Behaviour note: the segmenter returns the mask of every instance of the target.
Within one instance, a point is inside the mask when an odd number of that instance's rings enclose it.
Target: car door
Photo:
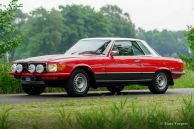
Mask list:
[[[141,59],[140,55],[144,55],[144,53],[139,47],[137,43],[133,41],[115,41],[113,48],[111,53],[115,53],[118,52],[118,54],[116,55],[111,55],[109,59],[106,64],[106,79],[110,81],[133,81],[145,79],[144,78],[142,74],[143,70],[141,66]]]
[[[158,57],[153,56],[146,46],[141,42],[139,41],[137,41],[137,43],[141,48],[144,52],[145,55],[143,56],[141,56],[141,63],[142,71],[145,73],[147,73],[147,78],[152,78],[155,73],[155,72],[158,68],[157,69],[158,65],[161,65],[165,62],[160,62],[156,59],[158,59]]]

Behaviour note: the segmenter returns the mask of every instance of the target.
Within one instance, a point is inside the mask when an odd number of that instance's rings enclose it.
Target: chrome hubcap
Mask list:
[[[160,89],[164,89],[167,85],[167,78],[165,73],[161,73],[157,75],[156,82],[159,88]]]
[[[74,81],[74,83],[73,81],[75,88],[75,90],[78,92],[82,92],[86,90],[87,86],[87,78],[84,74],[80,73],[79,73],[75,76]]]

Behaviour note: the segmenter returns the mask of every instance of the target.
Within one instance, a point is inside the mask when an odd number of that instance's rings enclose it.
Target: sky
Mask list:
[[[188,25],[193,25],[194,27],[194,0],[18,0],[20,1],[18,2],[23,4],[22,10],[25,12],[29,12],[34,9],[39,7],[43,7],[49,10],[52,8],[58,8],[59,5],[76,4],[90,5],[91,6],[98,10],[103,6],[109,4],[116,5],[120,7],[123,11],[129,13],[131,18],[131,19],[136,26],[137,27],[135,28],[140,27],[146,30],[151,30],[156,29],[160,30],[164,29],[171,30],[186,30]],[[6,4],[10,1],[8,0],[0,0],[0,3],[5,4]]]

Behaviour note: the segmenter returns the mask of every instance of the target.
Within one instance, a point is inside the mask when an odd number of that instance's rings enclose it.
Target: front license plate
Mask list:
[[[22,77],[22,80],[27,81],[35,81],[36,80],[35,77]]]

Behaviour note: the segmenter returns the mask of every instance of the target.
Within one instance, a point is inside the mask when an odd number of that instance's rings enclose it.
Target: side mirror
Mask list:
[[[119,51],[114,50],[114,51],[111,52],[111,56],[115,56],[119,55]]]

